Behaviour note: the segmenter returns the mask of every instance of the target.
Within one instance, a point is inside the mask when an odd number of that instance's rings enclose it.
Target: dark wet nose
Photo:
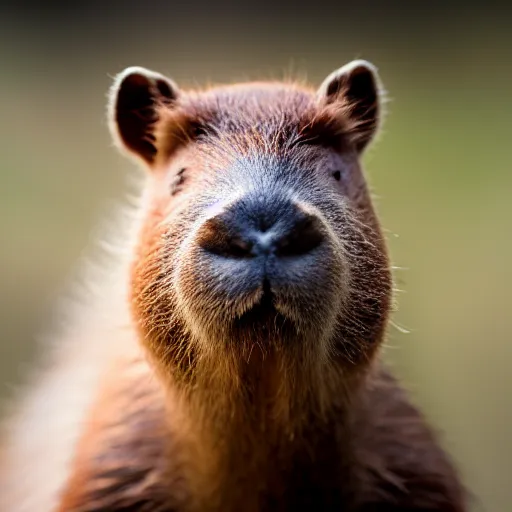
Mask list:
[[[278,257],[298,257],[308,254],[320,245],[324,239],[324,233],[322,223],[318,217],[305,211],[299,206],[287,200],[261,202],[245,199],[232,204],[217,215],[207,220],[199,229],[197,242],[206,251],[227,258],[247,258],[272,254]]]

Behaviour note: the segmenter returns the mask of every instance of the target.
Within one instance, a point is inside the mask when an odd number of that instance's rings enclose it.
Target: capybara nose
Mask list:
[[[271,200],[264,202],[248,199],[243,199],[232,204],[216,215],[206,220],[199,229],[197,236],[197,243],[205,250],[213,254],[227,258],[250,258],[262,255],[274,255],[279,258],[292,257],[298,257],[308,254],[321,244],[324,239],[323,224],[317,216],[307,212],[299,206],[287,200]]]

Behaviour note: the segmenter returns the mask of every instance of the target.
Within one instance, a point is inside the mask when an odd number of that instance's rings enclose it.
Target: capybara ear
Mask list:
[[[368,61],[358,59],[350,62],[328,75],[322,83],[317,92],[318,99],[321,103],[340,107],[340,114],[349,117],[352,135],[356,148],[359,152],[363,151],[375,136],[379,128],[382,115],[382,99],[383,93],[376,67]]]
[[[129,67],[117,75],[110,91],[108,110],[108,117],[111,133],[118,146],[141,159],[150,166],[154,163],[158,150],[153,128],[158,120],[157,107],[163,104],[172,105],[178,97],[179,91],[173,81],[160,74],[141,67]]]

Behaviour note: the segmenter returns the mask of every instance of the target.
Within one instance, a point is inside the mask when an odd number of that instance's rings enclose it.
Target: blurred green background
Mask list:
[[[257,78],[306,77],[316,86],[332,70],[354,58],[366,58],[377,64],[391,100],[382,136],[365,157],[367,172],[389,240],[396,271],[399,307],[393,321],[410,334],[392,326],[386,355],[430,419],[443,433],[443,442],[456,459],[475,498],[474,510],[505,512],[512,510],[512,481],[509,462],[512,458],[512,372],[511,266],[512,256],[512,36],[509,9],[489,4],[442,2],[398,4],[377,1],[331,7],[276,4],[243,6],[197,3],[178,8],[169,2],[86,4],[21,4],[0,7],[0,227],[2,235],[0,258],[0,400],[7,398],[28,372],[37,355],[35,339],[48,322],[55,299],[89,242],[92,231],[114,200],[124,198],[126,177],[135,169],[112,148],[105,122],[104,107],[112,76],[128,65],[142,65],[166,73],[183,86]]]

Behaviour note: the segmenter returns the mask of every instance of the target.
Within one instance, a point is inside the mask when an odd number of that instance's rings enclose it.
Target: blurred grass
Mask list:
[[[252,38],[259,28],[239,28],[232,41],[215,36],[207,43],[187,40],[183,46],[164,45],[169,33],[146,22],[134,32],[128,20],[109,41],[105,28],[92,38],[84,29],[69,26],[45,32],[13,23],[0,33],[2,115],[0,119],[0,229],[3,241],[0,256],[0,397],[5,397],[27,370],[21,367],[34,359],[34,340],[51,311],[51,303],[86,245],[91,231],[109,200],[123,197],[123,179],[132,166],[112,149],[104,120],[105,96],[111,75],[134,63],[170,73],[180,84],[225,81],[306,71],[311,83],[319,83],[332,69],[357,56],[376,62],[391,98],[382,137],[365,157],[366,169],[388,237],[395,265],[407,268],[396,271],[399,309],[393,321],[411,331],[406,335],[391,327],[387,355],[433,423],[444,432],[444,442],[456,458],[477,500],[475,510],[506,512],[512,509],[509,462],[512,455],[511,338],[512,184],[511,129],[512,35],[505,25],[477,18],[440,30],[423,29],[414,39],[414,27],[372,33],[373,28],[355,23],[338,35],[311,32],[304,39],[292,24],[280,32],[271,23],[263,41]]]

